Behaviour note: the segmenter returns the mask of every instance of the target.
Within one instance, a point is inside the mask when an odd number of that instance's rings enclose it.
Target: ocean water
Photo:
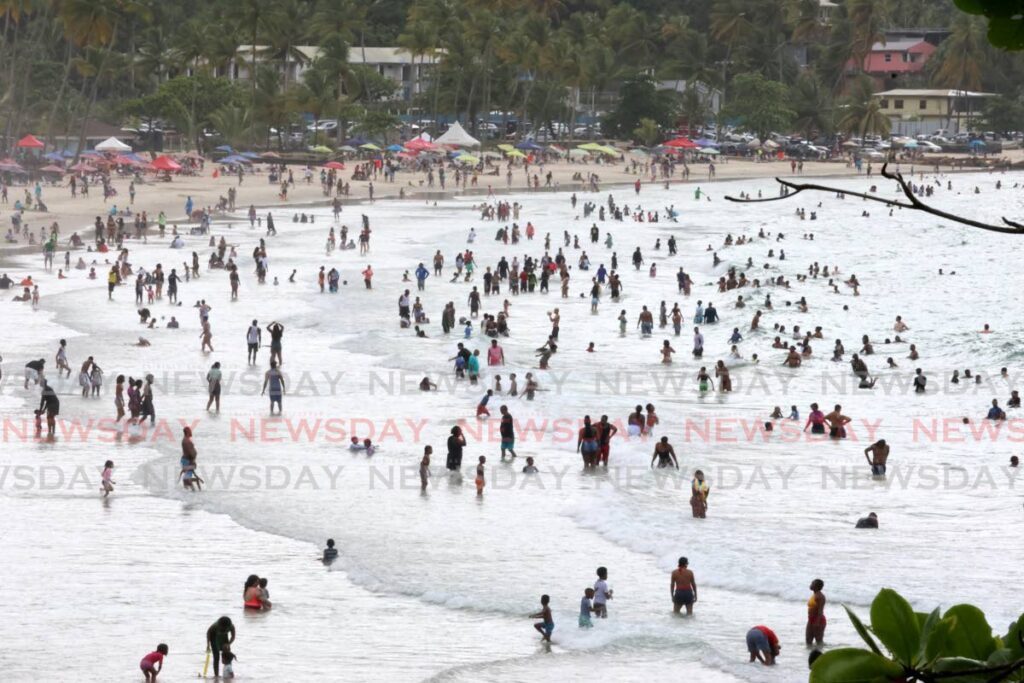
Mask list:
[[[6,561],[0,600],[7,608],[0,661],[3,679],[131,680],[141,657],[162,641],[171,645],[162,680],[193,680],[203,668],[204,630],[222,613],[236,620],[237,675],[254,680],[583,680],[597,672],[613,681],[676,675],[699,681],[795,681],[807,675],[803,633],[809,581],[822,577],[829,600],[827,647],[857,643],[840,604],[865,613],[879,587],[895,587],[923,611],[968,601],[980,605],[1000,632],[1022,609],[1007,586],[1024,558],[1024,485],[1006,465],[1024,433],[1013,418],[997,430],[982,420],[992,397],[1004,402],[1020,383],[1021,305],[1012,292],[1023,238],[978,231],[913,212],[822,193],[751,206],[726,203],[729,192],[777,193],[768,180],[713,183],[709,201],[693,199],[693,186],[618,188],[579,199],[681,211],[676,223],[599,222],[601,243],[589,243],[590,224],[562,193],[513,196],[538,233],[534,241],[506,245],[492,238],[500,224],[479,220],[478,197],[346,207],[341,219],[355,236],[364,212],[374,228],[370,254],[324,251],[330,212],[317,210],[314,224],[291,223],[291,212],[275,213],[279,236],[268,239],[271,284],[257,285],[250,255],[262,233],[240,219],[214,226],[237,249],[243,284],[238,302],[230,302],[227,274],[211,270],[179,288],[182,306],[148,305],[161,320],[154,331],[139,325],[129,286],[107,301],[104,282],[41,276],[41,310],[5,301],[1,407],[4,435],[0,505]],[[563,248],[573,268],[569,298],[539,293],[484,298],[483,311],[496,314],[509,299],[511,336],[501,340],[507,366],[484,369],[479,386],[454,380],[450,359],[459,340],[486,354],[487,337],[441,334],[439,313],[448,300],[465,317],[468,291],[501,256],[542,255],[545,232],[557,250],[564,230],[578,235],[595,268],[617,252],[624,285],[622,300],[589,312],[590,274],[577,269],[578,249]],[[574,435],[584,414],[624,422],[634,405],[653,403],[680,460],[681,471],[651,471],[652,439],[615,438],[608,471],[583,472]],[[64,337],[73,369],[91,354],[105,370],[103,397],[83,400],[74,377],[58,383],[63,420],[54,442],[31,438],[31,412],[39,390],[22,388],[21,368],[30,358],[51,357]],[[1021,174],[942,176],[934,205],[990,221],[1022,215]],[[268,348],[255,368],[246,367],[245,331],[252,319],[284,323],[285,412],[272,418],[260,391]],[[803,418],[814,400],[826,408],[838,403],[854,421],[844,442],[811,440],[784,422],[768,435],[761,428],[774,406],[797,405]],[[157,426],[128,431],[111,425],[114,377],[155,375]],[[771,348],[775,324],[824,329],[811,358],[796,370],[782,367],[784,352]],[[495,395],[487,422],[474,418],[475,406],[496,375],[534,373],[543,388],[534,401]],[[588,631],[576,628],[579,600],[600,565],[610,569],[610,616]],[[701,591],[692,620],[673,617],[667,591],[669,571],[687,555]],[[743,361],[730,361],[734,392],[698,394],[696,372],[728,357],[732,327],[741,329]],[[784,649],[774,670],[747,663],[743,634],[756,623],[777,631]],[[836,338],[853,354],[866,333],[876,345],[867,365],[879,381],[873,390],[858,390],[848,364],[829,361]],[[192,425],[206,491],[188,494],[177,483],[181,425]],[[210,248],[191,236],[183,253],[156,242],[130,247],[132,264],[168,268]],[[683,308],[683,334],[659,328],[646,340],[634,328],[641,305],[656,311],[661,301]],[[404,288],[421,297],[430,320],[423,340],[397,325],[397,298]],[[241,584],[251,572],[269,578],[273,611],[253,616],[241,611]],[[753,278],[784,275],[792,285],[718,293],[714,284],[732,265]],[[696,301],[714,301],[722,322],[706,327],[704,359],[689,355]],[[477,229],[475,283],[450,283],[453,261],[471,226]],[[556,628],[551,648],[540,645],[528,617],[544,592],[551,596]],[[500,462],[497,414],[507,404],[520,429],[515,462]],[[707,520],[690,518],[689,479],[699,467],[713,486]],[[796,281],[813,261],[860,279],[860,296],[843,284],[833,294],[824,278]],[[461,475],[444,471],[445,438],[456,423],[469,434]],[[879,437],[892,446],[888,480],[872,481],[862,450]],[[535,352],[549,334],[548,310],[561,311],[560,348],[547,371],[538,370]],[[440,249],[446,258],[445,277],[429,277],[422,293],[401,278]],[[218,360],[225,374],[221,413],[206,414],[205,372]],[[210,303],[215,353],[201,354],[195,301]],[[318,293],[318,266],[338,267],[347,283],[337,295]],[[901,314],[921,360],[909,361],[907,344],[884,344]],[[421,495],[416,465],[426,444],[434,447],[431,486]],[[116,493],[101,502],[98,472],[107,457],[115,461]],[[896,195],[884,180],[836,180],[837,186]],[[316,560],[327,536],[336,539],[341,558],[328,570]],[[39,258],[22,257],[5,268],[12,277],[39,272]],[[487,492],[476,498],[471,467],[487,456]],[[673,273],[682,265],[695,280],[690,297],[678,293]],[[352,435],[380,444],[372,458],[346,448]],[[880,514],[879,531],[855,531],[854,522],[870,510]],[[954,368],[982,374],[983,383],[947,383]],[[748,323],[768,294],[775,304],[752,334]],[[916,396],[910,382],[917,366],[929,376],[928,392]],[[725,235],[756,237],[761,228],[772,237],[723,248]],[[671,367],[658,362],[665,338],[678,351]],[[359,273],[371,263],[375,289],[365,290]],[[536,458],[540,475],[520,474],[527,455]],[[647,261],[640,272],[628,262],[637,245]],[[424,375],[441,386],[437,393],[417,390]],[[817,211],[817,221],[799,221],[795,208]],[[623,308],[630,321],[622,337],[615,319]],[[162,328],[172,314],[182,323],[179,331]],[[670,234],[678,241],[679,255],[666,254]]]

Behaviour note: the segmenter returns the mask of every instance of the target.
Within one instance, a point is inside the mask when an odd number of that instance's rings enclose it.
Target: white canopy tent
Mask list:
[[[132,151],[132,147],[114,137],[111,137],[99,143],[95,147],[95,151],[106,152],[128,152]]]
[[[464,147],[480,147],[480,142],[467,133],[460,123],[456,121],[449,128],[445,133],[435,139],[434,143],[438,145],[450,145]]]

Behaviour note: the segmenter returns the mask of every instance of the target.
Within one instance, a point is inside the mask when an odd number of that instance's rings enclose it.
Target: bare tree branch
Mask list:
[[[775,180],[782,186],[792,191],[785,195],[777,197],[754,199],[726,196],[726,200],[738,203],[753,203],[777,201],[789,198],[805,190],[838,193],[881,203],[886,205],[922,211],[955,222],[985,230],[1005,234],[1024,235],[1024,224],[1012,221],[1004,217],[1002,219],[1007,227],[985,223],[943,211],[922,202],[913,192],[912,188],[904,179],[902,174],[889,172],[887,162],[881,169],[882,177],[897,182],[908,200],[908,203],[883,198],[866,193],[850,192],[838,188],[810,183],[797,183],[776,177]]]

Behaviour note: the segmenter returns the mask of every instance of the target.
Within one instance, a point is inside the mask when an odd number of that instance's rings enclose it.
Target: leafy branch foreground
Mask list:
[[[983,612],[973,605],[964,604],[953,606],[940,615],[939,607],[930,613],[914,612],[909,603],[893,589],[881,589],[870,607],[870,626],[865,625],[856,614],[844,606],[851,622],[869,648],[840,648],[827,652],[816,660],[810,673],[810,683],[1007,683],[1024,681],[1024,614],[1012,625],[1005,636],[995,636]],[[879,641],[888,653],[883,654]]]
[[[833,187],[811,183],[798,183],[777,177],[775,179],[780,185],[790,191],[777,197],[762,198],[758,199],[753,198],[726,196],[727,200],[739,203],[751,203],[777,201],[789,198],[805,190],[839,193],[885,204],[885,205],[921,211],[963,224],[985,230],[1007,234],[1024,235],[1024,224],[1012,221],[1003,217],[1004,226],[990,224],[949,213],[933,207],[923,202],[914,194],[913,189],[905,180],[902,174],[888,171],[888,162],[881,168],[881,177],[896,181],[909,202],[887,199],[867,193],[852,192]]]

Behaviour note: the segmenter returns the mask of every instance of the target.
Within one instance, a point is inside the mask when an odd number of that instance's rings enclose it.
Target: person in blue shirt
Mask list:
[[[735,344],[739,343],[744,339],[740,333],[738,328],[734,328],[733,332],[729,340],[730,344]]]
[[[421,262],[415,272],[415,274],[417,281],[418,290],[425,290],[425,281],[429,275],[429,271],[425,267]]]
[[[993,420],[1006,420],[1006,413],[999,407],[997,399],[992,399],[992,405],[987,414],[986,419]]]

